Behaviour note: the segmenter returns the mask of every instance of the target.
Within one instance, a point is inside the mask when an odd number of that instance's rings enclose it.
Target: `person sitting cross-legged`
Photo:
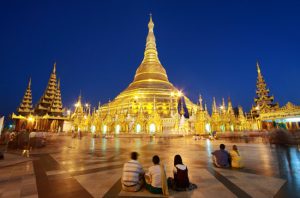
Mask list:
[[[174,165],[173,172],[174,178],[169,177],[168,180],[168,186],[175,190],[180,191],[188,190],[187,189],[190,184],[188,175],[188,171],[187,166],[183,164],[182,159],[180,155],[175,155],[174,160]]]
[[[230,150],[231,163],[231,167],[234,168],[242,168],[243,166],[243,165],[242,161],[241,156],[238,149],[236,145],[233,145],[231,152]]]
[[[159,163],[160,163],[160,159],[156,154],[154,157],[153,155],[152,161],[154,165],[150,167],[148,171],[145,175],[145,181],[146,181],[145,185],[146,189],[152,193],[157,194],[161,194],[163,193],[162,186],[162,174],[165,174],[163,173],[162,172],[161,167]]]
[[[222,168],[226,168],[230,167],[229,161],[230,163],[230,157],[229,153],[225,150],[225,146],[224,144],[220,144],[220,150],[215,150],[217,151],[212,152],[213,158],[213,162],[216,167]]]
[[[139,162],[137,161],[138,155],[138,153],[136,152],[132,152],[131,155],[131,160],[125,163],[123,169],[123,173],[121,181],[122,181],[122,189],[125,191],[135,192],[140,190],[144,183],[144,172],[143,168]]]

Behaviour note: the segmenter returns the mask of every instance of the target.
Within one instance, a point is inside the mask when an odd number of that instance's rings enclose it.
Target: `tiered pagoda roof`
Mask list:
[[[56,63],[54,63],[53,70],[50,76],[50,78],[48,82],[48,84],[44,93],[37,104],[35,110],[35,114],[42,116],[49,113],[50,111],[51,106],[55,98],[57,91],[57,87],[56,68]]]
[[[254,110],[257,111],[265,111],[269,109],[274,107],[278,107],[278,104],[273,103],[274,99],[274,96],[270,96],[269,94],[270,90],[268,89],[265,81],[261,72],[259,63],[258,61],[256,65],[257,67],[257,72],[258,74],[256,86],[257,88],[256,92],[257,96],[254,100],[256,105]]]
[[[62,116],[63,114],[63,109],[61,97],[60,85],[60,81],[58,80],[55,96],[51,105],[50,109],[49,114],[53,116]]]
[[[18,109],[17,110],[18,114],[24,116],[26,116],[32,113],[33,113],[32,103],[32,99],[31,84],[31,79],[30,77],[27,88],[22,101]]]

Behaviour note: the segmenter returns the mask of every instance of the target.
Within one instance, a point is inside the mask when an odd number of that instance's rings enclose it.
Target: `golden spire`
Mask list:
[[[156,47],[156,41],[153,30],[154,28],[154,24],[152,19],[152,15],[150,15],[150,19],[148,25],[148,33],[146,41],[146,45],[144,53],[144,57],[142,62],[136,71],[135,77],[134,79],[134,83],[136,83],[139,81],[141,82],[147,80],[155,80],[164,81],[168,83],[169,83],[168,78],[166,72],[164,68],[161,64],[158,57],[158,53]]]
[[[258,74],[261,74],[260,66],[258,61],[257,59],[256,65]]]
[[[17,108],[17,112],[21,115],[25,116],[28,115],[33,112],[32,105],[32,101],[31,84],[31,79],[30,77],[27,88],[22,101],[18,109]]]
[[[56,73],[56,62],[54,62],[53,69],[53,73]]]
[[[217,112],[217,109],[215,97],[213,97],[213,103],[212,108],[212,112],[215,113]]]
[[[146,41],[146,46],[144,54],[144,58],[142,62],[144,63],[147,62],[155,62],[160,64],[160,62],[158,58],[158,53],[156,47],[156,41],[153,30],[154,28],[154,24],[152,18],[152,14],[150,14],[150,19],[148,25],[148,33]]]

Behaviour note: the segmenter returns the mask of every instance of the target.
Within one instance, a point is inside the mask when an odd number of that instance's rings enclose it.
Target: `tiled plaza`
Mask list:
[[[190,181],[198,186],[197,190],[182,192],[170,191],[170,197],[260,197],[299,197],[300,189],[300,156],[298,147],[281,147],[262,143],[258,141],[246,144],[242,141],[218,140],[211,141],[207,140],[193,140],[192,137],[172,138],[116,138],[110,139],[85,137],[81,139],[73,139],[69,136],[59,136],[53,135],[46,148],[31,150],[29,159],[21,156],[22,151],[8,151],[5,156],[5,160],[0,161],[0,197],[4,198],[23,197],[73,197],[163,197],[157,195],[153,195],[144,190],[136,193],[130,193],[122,191],[120,182],[123,164],[129,159],[130,152],[136,151],[140,154],[139,159],[145,169],[152,165],[152,156],[156,154],[160,156],[161,160],[167,167],[167,176],[172,176],[173,155],[180,154],[184,163],[188,166]],[[211,164],[211,152],[217,148],[221,142],[226,144],[228,150],[235,143],[240,150],[245,166],[242,170],[214,168]]]

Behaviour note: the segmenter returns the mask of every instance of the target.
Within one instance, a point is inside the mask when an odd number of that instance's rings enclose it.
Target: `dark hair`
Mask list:
[[[220,144],[220,149],[223,150],[225,149],[225,145],[224,144]]]
[[[155,155],[154,157],[153,155],[152,162],[156,165],[157,163],[158,165],[160,161],[159,156]]]
[[[131,159],[133,160],[137,160],[138,156],[138,153],[136,152],[132,152],[131,155]]]
[[[174,166],[176,166],[178,164],[183,164],[182,161],[182,159],[180,155],[175,155],[174,160]]]

